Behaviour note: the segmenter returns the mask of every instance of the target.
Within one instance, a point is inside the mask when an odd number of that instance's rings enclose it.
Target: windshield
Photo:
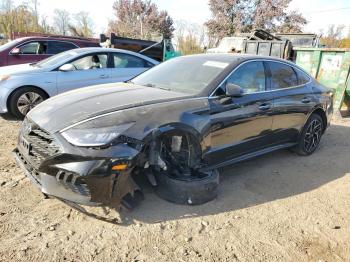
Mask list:
[[[132,80],[133,83],[140,85],[158,88],[195,95],[200,93],[227,67],[232,60],[232,57],[225,56],[215,59],[208,55],[201,55],[199,56],[190,56],[175,58],[161,64],[145,72]]]
[[[2,45],[0,45],[0,51],[6,50],[6,49],[16,45],[17,43],[21,41],[21,39],[17,39],[12,41],[11,41]]]
[[[69,58],[74,58],[77,54],[78,53],[73,50],[69,50],[69,51],[64,52],[50,57],[39,62],[35,64],[35,66],[42,67],[49,67],[57,65],[57,66],[64,61],[71,59]]]

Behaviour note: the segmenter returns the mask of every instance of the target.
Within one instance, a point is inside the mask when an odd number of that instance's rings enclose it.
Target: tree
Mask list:
[[[347,35],[348,36],[342,39],[340,44],[339,47],[342,48],[350,48],[350,29]]]
[[[75,36],[84,37],[92,37],[93,35],[93,23],[90,17],[89,18],[89,13],[85,12],[80,12],[76,14],[74,18],[75,23],[69,25],[69,28],[71,35]]]
[[[48,20],[48,17],[46,15],[42,15],[44,16],[41,16],[40,24],[40,28],[41,28],[43,33],[47,33],[50,34],[55,33],[55,28],[50,25],[47,20]]]
[[[174,30],[173,21],[166,11],[159,11],[157,6],[149,0],[116,0],[113,5],[113,7],[115,14],[115,19],[109,22],[108,31],[113,32],[120,36],[135,38],[151,39],[152,38],[161,35],[165,37],[171,37]]]
[[[180,20],[176,22],[176,30],[174,34],[174,38],[177,44],[178,50],[184,55],[203,53],[205,43],[205,31],[204,27],[200,25],[187,22],[188,21]]]
[[[350,46],[350,30],[345,38],[342,36],[344,36],[343,32],[345,28],[345,25],[339,25],[335,26],[334,24],[328,26],[327,31],[324,35],[323,31],[319,32],[323,35],[320,40],[321,44],[327,47],[332,48],[349,48]]]
[[[37,20],[37,16],[30,7],[26,4],[22,4],[18,6],[14,5],[12,0],[2,0],[0,7],[0,30],[7,38],[11,38],[12,32],[37,32],[43,29],[38,25]]]
[[[70,19],[70,15],[69,12],[63,9],[55,9],[54,12],[54,19],[53,17],[54,23],[54,27],[57,32],[58,33],[62,35],[67,35],[69,28]]]
[[[302,26],[308,23],[298,11],[287,11],[289,5],[292,0],[210,0],[209,3],[210,9],[212,13],[212,19],[206,22],[208,29],[210,35],[220,38],[233,35],[237,33],[248,32],[252,31],[254,29],[264,29],[273,32],[279,31],[286,32],[301,32]]]
[[[39,1],[37,0],[32,0],[30,1],[31,5],[32,12],[34,19],[34,24],[36,25],[34,25],[36,29],[36,31],[41,31],[42,28],[40,28],[39,21],[39,14],[38,9]]]

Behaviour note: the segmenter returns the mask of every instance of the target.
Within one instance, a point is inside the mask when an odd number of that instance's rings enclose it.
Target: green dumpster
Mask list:
[[[350,48],[292,48],[296,53],[296,64],[303,68],[321,83],[328,87],[332,88],[336,91],[335,96],[335,109],[339,109],[343,104],[350,105],[349,101],[346,100],[350,98],[350,82],[349,78],[350,66]]]

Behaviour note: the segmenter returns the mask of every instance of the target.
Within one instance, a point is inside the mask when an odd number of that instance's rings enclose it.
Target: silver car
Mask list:
[[[22,118],[34,107],[46,99],[55,95],[71,90],[83,87],[107,83],[126,81],[159,63],[152,59],[137,53],[124,50],[104,48],[84,48],[67,51],[56,55],[37,63],[9,66],[0,68],[0,113],[10,113],[17,117]]]

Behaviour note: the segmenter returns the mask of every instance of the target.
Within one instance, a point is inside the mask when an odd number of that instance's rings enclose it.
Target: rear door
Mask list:
[[[111,53],[112,59],[112,67],[111,74],[112,82],[119,82],[126,81],[143,72],[154,66],[155,65],[151,63],[144,59],[137,56],[132,55],[123,53],[113,53],[115,52]]]
[[[71,71],[67,72],[58,71],[57,78],[57,88],[59,93],[65,92],[71,90],[78,88],[94,85],[102,84],[111,82],[111,70],[108,66],[108,52],[98,52],[79,57],[74,60],[70,62],[75,68],[76,70]]]
[[[262,61],[251,61],[243,64],[237,68],[219,88],[209,100],[210,104],[211,131],[210,134],[210,149],[204,156],[211,165],[219,164],[234,158],[266,148],[271,144],[272,113],[273,101],[271,93],[267,91],[267,85],[266,70]],[[244,91],[243,96],[230,98],[225,96],[225,87],[227,83],[239,85]]]
[[[8,65],[13,65],[27,63],[31,63],[40,61],[50,56],[47,52],[48,46],[48,45],[47,41],[30,41],[23,44],[17,46],[14,48],[18,48],[20,53],[18,54],[13,54],[9,53],[8,61]]]
[[[266,63],[269,70],[270,89],[273,95],[274,105],[273,112],[274,116],[272,129],[274,134],[274,140],[277,144],[297,141],[297,137],[305,122],[307,115],[316,104],[312,91],[311,80],[307,75],[297,68],[286,63],[273,61],[267,61]]]

